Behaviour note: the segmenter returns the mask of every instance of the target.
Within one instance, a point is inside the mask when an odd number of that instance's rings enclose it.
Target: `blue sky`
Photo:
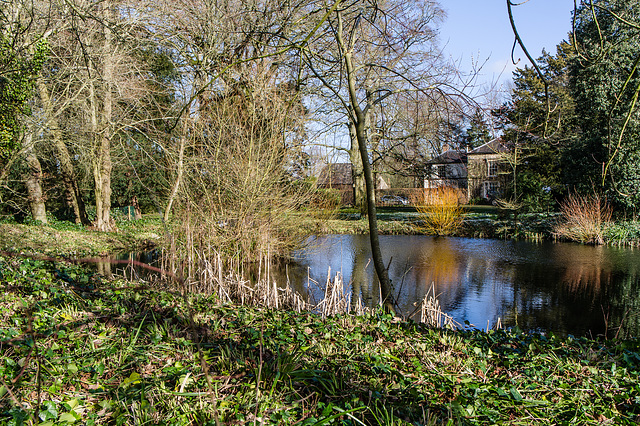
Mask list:
[[[512,63],[510,57],[514,38],[509,21],[506,0],[440,0],[440,5],[447,11],[447,17],[440,29],[440,44],[446,53],[461,64],[462,69],[468,71],[472,69],[472,63],[485,64],[478,79],[478,83],[487,83],[500,77],[500,82],[510,81],[511,72],[515,67]],[[571,16],[573,9],[573,0],[530,0],[525,3],[520,0],[521,5],[513,8],[515,18],[519,33],[531,55],[535,58],[540,56],[543,48],[555,54],[555,46],[561,41],[568,38],[567,34],[571,29]],[[516,60],[520,59],[519,68],[529,63],[518,47],[514,56]]]

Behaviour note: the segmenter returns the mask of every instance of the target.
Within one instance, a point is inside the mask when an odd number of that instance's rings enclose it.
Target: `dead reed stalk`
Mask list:
[[[456,323],[451,316],[443,312],[435,293],[435,287],[433,283],[422,301],[420,310],[421,314],[420,321],[423,323],[435,328],[444,328],[455,329],[459,328],[459,324]]]
[[[324,291],[324,298],[314,307],[321,314],[322,318],[326,318],[330,316],[334,316],[341,313],[348,313],[350,310],[350,300],[345,293],[343,280],[341,275],[338,271],[332,281],[331,276],[331,269],[329,269]]]

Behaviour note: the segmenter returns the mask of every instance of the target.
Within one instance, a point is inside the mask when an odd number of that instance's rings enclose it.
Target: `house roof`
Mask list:
[[[463,151],[455,150],[448,150],[437,156],[428,161],[427,160],[427,164],[446,164],[461,163],[465,163],[467,158],[467,153]]]
[[[335,163],[333,164],[329,164],[322,168],[317,181],[318,185],[328,186],[339,185],[353,185],[352,170],[352,163]]]
[[[500,138],[496,138],[480,146],[469,152],[469,156],[470,155],[495,154],[508,152],[512,149]]]

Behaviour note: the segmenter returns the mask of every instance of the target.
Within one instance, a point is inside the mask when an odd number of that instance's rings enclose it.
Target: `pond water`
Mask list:
[[[433,237],[400,235],[379,237],[385,262],[390,262],[389,272],[402,315],[409,316],[433,285],[442,309],[460,323],[468,322],[481,329],[494,326],[499,321],[506,327],[516,326],[527,331],[551,332],[562,335],[614,336],[621,325],[620,336],[640,336],[640,250],[634,249],[547,242],[539,243],[482,239]],[[280,270],[296,290],[312,298],[321,299],[321,284],[327,281],[328,271],[341,273],[353,300],[359,296],[368,307],[378,303],[379,287],[374,279],[368,235],[331,235],[312,239],[307,249],[296,252],[295,261]]]

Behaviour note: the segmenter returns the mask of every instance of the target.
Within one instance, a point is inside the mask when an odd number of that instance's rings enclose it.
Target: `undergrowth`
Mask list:
[[[561,205],[562,220],[556,226],[554,230],[554,234],[561,238],[582,243],[595,244],[605,244],[604,234],[611,221],[612,211],[605,198],[597,194],[586,196],[575,194],[569,194]]]
[[[134,282],[106,281],[79,268],[58,263],[12,258],[0,259],[0,425],[135,424],[269,424],[336,425],[635,424],[640,420],[639,341],[599,341],[503,331],[475,331],[453,332],[401,321],[379,311],[365,316],[338,315],[324,319],[316,315],[216,303],[213,297],[193,293],[186,296]]]

